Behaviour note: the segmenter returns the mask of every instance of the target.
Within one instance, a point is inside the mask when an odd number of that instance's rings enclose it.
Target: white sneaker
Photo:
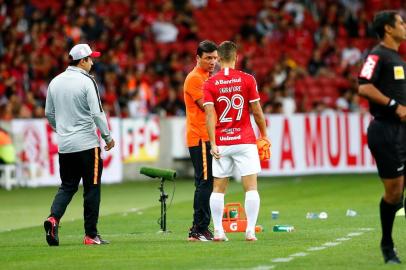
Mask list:
[[[246,241],[257,241],[257,239],[255,235],[255,232],[250,231],[246,231]]]
[[[214,234],[213,241],[228,241],[228,239],[225,234],[224,231],[216,231],[215,229]]]

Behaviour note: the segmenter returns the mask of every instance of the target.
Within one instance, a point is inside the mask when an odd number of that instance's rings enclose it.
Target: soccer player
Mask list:
[[[195,183],[193,224],[189,231],[188,241],[207,241],[212,240],[213,236],[209,229],[210,219],[210,208],[209,201],[213,186],[212,169],[209,140],[206,127],[204,110],[203,105],[203,84],[209,77],[210,73],[214,71],[217,61],[217,45],[211,41],[205,40],[198,45],[196,58],[197,64],[193,70],[188,75],[184,83],[184,97],[186,108],[186,126],[187,144],[195,172]]]
[[[210,198],[210,205],[214,227],[214,241],[228,241],[222,226],[222,218],[224,206],[224,196],[228,182],[234,167],[240,172],[245,193],[245,207],[247,218],[246,241],[256,241],[255,226],[259,212],[260,198],[257,189],[257,175],[261,170],[260,161],[256,144],[256,138],[250,120],[250,108],[262,137],[267,138],[267,131],[264,116],[259,101],[259,97],[256,82],[253,76],[235,69],[235,64],[237,60],[237,45],[229,40],[219,44],[218,52],[221,70],[204,84],[204,105],[206,116],[206,120],[213,158],[213,174],[214,178],[213,191]]]
[[[392,236],[392,229],[396,212],[403,207],[404,180],[406,159],[406,82],[405,72],[406,64],[397,52],[401,42],[406,40],[406,26],[400,15],[394,11],[381,11],[375,15],[373,22],[373,28],[381,40],[380,44],[373,48],[367,57],[359,74],[359,94],[367,98],[370,104],[370,111],[374,118],[368,128],[368,146],[376,161],[378,172],[384,187],[384,194],[380,202],[380,216],[382,231],[382,236],[380,245],[385,263],[396,264],[402,263],[395,252]]]

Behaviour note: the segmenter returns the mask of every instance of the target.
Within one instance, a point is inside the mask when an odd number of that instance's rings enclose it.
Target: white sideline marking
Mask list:
[[[304,252],[300,252],[298,253],[296,253],[288,256],[292,257],[304,257],[308,255],[309,254]]]
[[[291,257],[287,257],[289,258],[276,258],[271,261],[273,262],[289,262],[293,260],[295,258]]]
[[[336,246],[342,243],[340,242],[327,242],[323,244],[323,246],[330,247]]]
[[[347,236],[351,237],[354,236],[359,236],[363,234],[363,232],[355,232],[347,234]]]
[[[365,231],[372,231],[375,229],[371,228],[359,228],[359,232],[353,232],[349,233],[348,232],[347,237],[336,238],[338,239],[334,240],[339,242],[327,242],[325,243],[321,246],[308,248],[307,251],[316,251],[323,250],[329,247],[333,247],[339,245],[344,241],[347,241],[353,239],[350,237],[363,235]],[[300,252],[292,254],[287,258],[279,258],[271,259],[271,262],[280,263],[278,262],[283,263],[292,261],[295,257],[304,257],[309,255],[308,253],[304,252]],[[218,269],[221,270],[264,270],[273,269],[277,266],[273,265],[262,265],[257,267],[249,268],[244,268],[222,269]]]
[[[249,268],[249,270],[266,270],[273,269],[276,267],[273,265],[268,265],[270,266],[265,265],[263,266],[258,266],[253,268]]]
[[[343,237],[341,238],[337,238],[336,241],[347,241],[352,239],[347,237]]]
[[[308,251],[317,251],[321,250],[326,249],[326,246],[321,246],[317,247],[311,247],[306,250]]]

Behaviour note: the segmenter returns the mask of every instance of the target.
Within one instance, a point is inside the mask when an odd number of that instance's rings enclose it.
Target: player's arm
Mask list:
[[[373,102],[381,105],[386,106],[393,108],[395,112],[402,121],[406,121],[406,106],[397,103],[397,101],[386,96],[380,91],[372,84],[361,84],[358,89],[358,94],[363,97],[364,97]]]
[[[373,83],[377,81],[381,73],[381,69],[384,68],[383,63],[383,56],[378,54],[370,54],[367,58],[359,74],[358,80],[359,80],[358,94],[377,104],[384,106],[388,106],[389,108],[393,108],[393,110],[402,121],[406,121],[406,107],[402,105],[397,103],[397,101],[388,97],[382,93],[379,89],[375,87]]]
[[[199,108],[203,111],[205,111],[203,104],[203,100],[204,99],[200,98],[196,100],[195,101],[195,102]]]
[[[268,137],[267,132],[266,123],[264,115],[259,101],[252,101],[254,102],[250,102],[250,107],[255,121],[259,129],[262,138],[263,137]]]
[[[216,144],[215,132],[217,120],[217,115],[214,107],[214,103],[215,99],[212,94],[209,83],[206,81],[202,87],[203,91],[203,105],[206,117],[206,126],[208,133],[211,148],[210,152],[214,158],[218,159],[220,158],[220,154],[218,148]]]
[[[260,105],[260,97],[258,92],[257,85],[255,78],[253,76],[249,75],[246,80],[248,91],[248,97],[251,111],[254,117],[254,119],[259,129],[261,137],[263,138],[267,138],[267,134],[266,123],[264,115],[262,109]]]
[[[390,103],[390,98],[386,96],[380,91],[372,84],[361,84],[358,88],[358,94],[363,97],[364,97],[373,102],[381,105],[385,106]]]
[[[215,129],[216,121],[215,117],[214,108],[213,104],[207,103],[206,103],[204,107],[206,116],[206,124],[208,132],[210,143],[215,144]]]
[[[56,128],[55,109],[50,90],[49,86],[48,88],[46,100],[45,111],[45,115],[49,123],[55,132]]]
[[[214,105],[211,103],[204,103],[204,108],[206,116],[206,126],[208,133],[210,143],[211,147],[212,156],[219,160],[220,156],[216,143],[215,136],[216,116]]]
[[[106,116],[103,110],[98,92],[93,83],[89,79],[86,84],[87,96],[87,100],[91,113],[93,120],[100,131],[102,137],[106,144],[105,149],[107,151],[114,147],[115,143],[111,136],[107,121]]]

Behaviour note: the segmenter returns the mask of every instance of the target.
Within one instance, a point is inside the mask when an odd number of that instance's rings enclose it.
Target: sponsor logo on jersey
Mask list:
[[[239,136],[220,136],[220,141],[228,141],[239,140],[241,139],[241,135],[237,135]]]
[[[405,75],[404,71],[403,66],[394,66],[394,79],[397,80],[401,80],[405,79]]]
[[[237,132],[240,132],[241,130],[241,128],[225,128],[220,131],[223,133],[227,133],[225,134],[231,135]]]
[[[360,73],[360,77],[369,80],[372,78],[374,71],[379,59],[379,56],[377,55],[369,55],[366,60],[362,68]]]
[[[241,81],[241,77],[237,77],[239,78],[233,78],[229,80],[220,80],[222,79],[216,80],[215,85],[229,84],[236,83],[240,83]]]

